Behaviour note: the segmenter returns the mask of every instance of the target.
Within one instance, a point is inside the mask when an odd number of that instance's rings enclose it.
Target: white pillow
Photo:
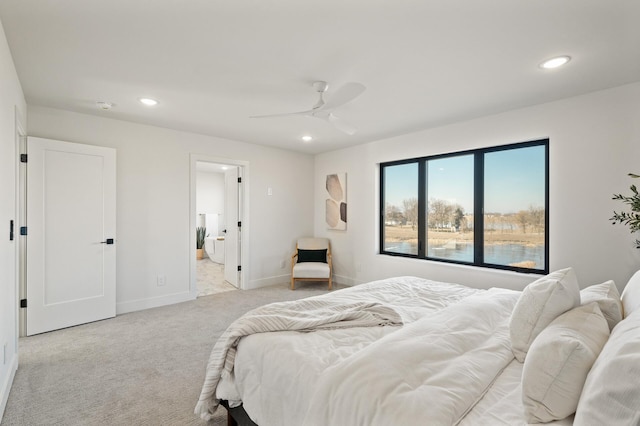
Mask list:
[[[524,289],[512,313],[510,320],[510,334],[513,353],[518,361],[523,362],[531,344],[539,333],[552,321],[561,314],[580,305],[580,291],[575,274],[571,268],[556,271],[533,282]]]
[[[581,304],[585,305],[592,302],[597,302],[608,324],[611,331],[618,322],[622,320],[622,313],[623,315],[622,305],[617,287],[613,281],[609,280],[604,283],[590,286],[580,291]]]
[[[621,297],[622,302],[623,306],[623,317],[625,318],[631,314],[634,310],[640,307],[640,271],[637,271],[630,279],[623,290]]]
[[[640,310],[636,310],[616,326],[598,358],[594,364],[586,380],[579,402],[573,426],[592,425],[640,425]]]
[[[522,397],[526,420],[530,423],[548,422],[565,418],[576,411],[584,383],[592,366],[609,337],[608,325],[597,303],[594,302],[574,309],[561,315],[542,331],[532,344],[524,363],[522,379]]]

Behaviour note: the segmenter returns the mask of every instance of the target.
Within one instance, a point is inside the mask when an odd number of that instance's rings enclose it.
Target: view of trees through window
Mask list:
[[[384,202],[381,252],[510,269],[528,269],[546,271],[546,222],[546,195],[547,140],[534,143],[520,144],[436,157],[411,160],[398,164],[381,164],[381,198]],[[481,178],[475,173],[479,164],[482,169]],[[476,220],[475,214],[481,214],[481,220]]]
[[[399,193],[401,188],[402,195],[398,197],[389,197],[389,201],[385,203],[384,221],[385,225],[384,250],[389,252],[418,255],[418,163],[409,163],[388,167],[385,171],[385,193]]]

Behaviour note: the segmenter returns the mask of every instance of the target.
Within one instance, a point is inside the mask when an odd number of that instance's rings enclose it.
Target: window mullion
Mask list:
[[[422,258],[426,257],[426,246],[427,226],[426,213],[427,215],[426,207],[428,198],[426,181],[427,171],[427,161],[419,161],[418,176],[419,180],[418,185],[418,257]]]
[[[484,263],[484,152],[476,152],[474,155],[474,264],[479,265]]]

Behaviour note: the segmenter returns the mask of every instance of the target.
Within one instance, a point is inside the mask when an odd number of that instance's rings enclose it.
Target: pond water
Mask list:
[[[544,245],[534,246],[515,244],[494,244],[485,246],[485,263],[501,265],[508,265],[525,261],[534,261],[536,269],[544,269]],[[465,262],[473,262],[473,244],[456,244],[455,247],[439,247],[437,248],[429,247],[427,257],[446,259]],[[405,242],[389,242],[385,244],[385,250],[400,253],[417,255],[417,243]]]

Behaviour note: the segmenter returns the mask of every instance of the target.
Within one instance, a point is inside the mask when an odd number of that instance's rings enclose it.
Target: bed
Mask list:
[[[543,423],[557,425],[640,424],[640,334],[640,271],[631,279],[621,297],[612,281],[581,289],[572,270],[568,268],[538,279],[521,292],[495,288],[484,290],[412,277],[400,277],[377,281],[302,300],[271,304],[249,312],[231,325],[220,338],[212,350],[201,394],[195,413],[208,420],[221,402],[241,425],[387,425],[391,424],[470,425],[519,425]]]

